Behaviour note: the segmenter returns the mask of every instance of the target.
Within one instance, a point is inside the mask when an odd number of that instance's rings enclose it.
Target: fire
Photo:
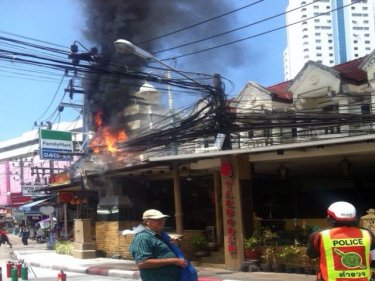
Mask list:
[[[104,126],[102,118],[102,112],[97,112],[95,116],[95,121],[97,129],[96,133],[90,144],[90,148],[92,149],[94,154],[98,154],[107,151],[113,154],[118,151],[117,143],[119,142],[126,141],[128,137],[123,129],[116,132],[112,132],[108,126]]]

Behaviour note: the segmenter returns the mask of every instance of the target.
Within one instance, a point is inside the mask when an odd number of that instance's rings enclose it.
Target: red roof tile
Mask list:
[[[361,64],[365,57],[362,57],[357,59],[331,67],[335,70],[339,72],[342,78],[355,81],[358,82],[362,82],[367,80],[367,73],[358,67]]]
[[[281,83],[265,88],[269,91],[273,94],[274,94],[276,98],[290,102],[293,98],[293,94],[290,92],[288,92],[286,91],[290,84],[291,84],[292,80],[288,80],[290,81],[281,82]]]

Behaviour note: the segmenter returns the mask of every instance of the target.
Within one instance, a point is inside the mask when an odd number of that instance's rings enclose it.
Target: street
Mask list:
[[[41,248],[41,246],[47,244],[38,244],[33,240],[29,239],[29,245],[26,246],[22,245],[21,238],[13,235],[9,235],[10,242],[11,242],[13,246],[11,249],[8,244],[2,244],[0,248],[0,263],[2,270],[2,280],[10,280],[10,278],[7,278],[7,270],[6,265],[8,261],[11,261],[10,254],[12,250],[24,249],[26,247],[31,250]],[[32,267],[32,270],[28,270],[28,280],[33,280],[56,281],[59,271],[45,268],[36,267]],[[92,281],[115,280],[131,280],[127,279],[114,277],[95,275],[84,274],[73,272],[65,272],[67,276],[67,280],[74,280],[81,281],[88,280]],[[34,271],[37,277],[33,275],[32,271]],[[18,279],[21,280],[21,278]]]
[[[20,237],[10,234],[9,238],[14,247],[12,248],[3,244],[0,248],[0,264],[2,268],[2,272],[3,280],[10,280],[7,276],[7,270],[6,266],[7,262],[11,260],[10,255],[12,250],[28,264],[34,265],[28,273],[28,280],[57,280],[59,271],[63,269],[67,276],[67,280],[88,280],[92,281],[101,280],[120,280],[125,281],[136,280],[140,280],[136,274],[137,270],[133,261],[118,259],[105,258],[85,259],[78,259],[70,256],[57,254],[54,250],[48,250],[46,243],[40,244],[30,239],[27,246],[22,245]],[[295,274],[264,272],[242,272],[211,268],[201,267],[197,267],[198,275],[201,280],[209,280],[205,278],[211,278],[211,280],[236,281],[314,281],[316,276],[303,274]],[[34,271],[37,277],[33,275],[32,271]],[[91,272],[91,274],[84,274],[87,272]]]

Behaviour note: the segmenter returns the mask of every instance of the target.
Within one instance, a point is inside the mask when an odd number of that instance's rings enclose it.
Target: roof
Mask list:
[[[365,60],[366,56],[357,59],[340,64],[332,67],[335,70],[340,73],[340,76],[344,79],[350,80],[359,83],[367,80],[367,73],[363,70],[360,67],[361,63]]]
[[[278,98],[278,99],[291,101],[293,98],[293,94],[292,92],[288,92],[287,90],[289,86],[292,82],[292,80],[287,81],[283,82],[282,82],[272,86],[265,88],[274,95],[274,97]]]
[[[362,62],[368,57],[366,56],[330,67],[324,65],[313,61],[308,61],[296,77],[306,68],[306,65],[311,64],[319,65],[320,67],[324,67],[328,70],[334,70],[339,74],[342,79],[349,80],[357,84],[359,84],[367,80],[367,73],[360,68]],[[288,91],[289,87],[293,82],[296,78],[292,79],[294,80],[290,80],[273,85],[266,88],[269,91],[274,94],[277,98],[285,100],[293,100],[293,93]]]

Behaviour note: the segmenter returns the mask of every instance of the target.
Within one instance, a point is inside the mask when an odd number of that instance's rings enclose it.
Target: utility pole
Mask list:
[[[174,104],[174,99],[172,89],[170,84],[168,84],[168,107],[169,112],[171,119],[170,117],[170,122],[172,126],[172,128],[175,128],[175,121],[176,123]],[[171,145],[172,147],[172,151],[173,155],[177,155],[178,154],[178,150],[177,146],[175,142],[174,141]],[[168,70],[166,75],[167,79],[171,80],[172,76],[171,77],[171,72],[172,71]]]
[[[217,126],[218,133],[222,133],[225,134],[225,139],[223,145],[222,150],[228,150],[232,148],[231,145],[230,134],[227,133],[230,126],[231,122],[228,110],[228,106],[227,102],[222,85],[221,75],[216,73],[213,76],[213,85],[215,89],[214,97],[215,115]]]

